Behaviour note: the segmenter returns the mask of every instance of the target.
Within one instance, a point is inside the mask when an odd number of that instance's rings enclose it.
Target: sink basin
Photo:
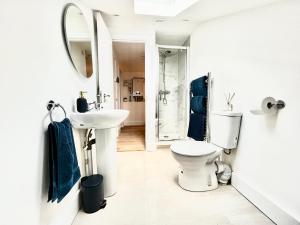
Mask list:
[[[71,121],[73,126],[78,129],[87,129],[91,128],[98,129],[107,129],[116,127],[126,119],[129,114],[129,110],[101,110],[97,111],[93,111],[84,113],[72,113],[70,116]]]

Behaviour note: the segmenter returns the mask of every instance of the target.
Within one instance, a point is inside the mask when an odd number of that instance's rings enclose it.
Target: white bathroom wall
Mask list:
[[[49,123],[49,118],[46,104],[51,99],[61,103],[69,114],[73,109],[74,100],[78,97],[80,90],[87,90],[89,99],[96,98],[95,77],[88,79],[78,75],[68,57],[63,41],[61,26],[62,11],[66,1],[60,0],[50,1],[30,0],[26,1],[4,0],[0,4],[0,25],[1,29],[0,50],[0,66],[1,70],[0,81],[0,95],[2,99],[0,113],[2,119],[0,135],[1,144],[0,171],[1,178],[0,197],[1,224],[12,224],[17,225],[21,224],[40,225],[67,225],[71,223],[78,209],[78,186],[76,185],[67,197],[60,203],[47,203],[48,175],[46,130]],[[80,132],[74,131],[78,157],[80,158]],[[57,108],[57,120],[63,117],[61,111]]]
[[[232,184],[278,224],[300,224],[300,183],[298,174],[300,153],[298,141],[299,137],[300,119],[299,115],[300,105],[299,97],[300,93],[300,2],[296,0],[286,0],[267,6],[216,19],[200,24],[196,31],[191,35],[191,71],[192,79],[211,71],[214,80],[213,89],[213,109],[224,109],[224,93],[235,92],[234,109],[243,113],[243,117],[239,145],[230,157],[234,172]],[[261,115],[261,116],[250,114],[250,110],[259,108],[261,100],[267,96],[271,96],[286,101],[286,108],[281,110],[277,116]]]

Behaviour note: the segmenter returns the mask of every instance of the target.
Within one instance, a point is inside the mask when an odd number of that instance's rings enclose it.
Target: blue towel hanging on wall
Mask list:
[[[191,105],[190,103],[191,110],[195,113],[206,114],[207,101],[207,97],[205,96],[193,96],[191,99]]]
[[[208,94],[207,89],[207,81],[208,77],[207,76],[203,76],[201,77],[196,79],[191,82],[190,89],[190,118],[188,132],[187,136],[192,138],[195,140],[199,141],[203,141],[205,137],[206,133],[206,122],[207,102],[207,98]]]
[[[191,92],[193,96],[202,96],[207,97],[208,92],[207,91],[207,76],[203,76],[201,77],[196,79],[191,82]]]
[[[193,113],[190,115],[190,119],[188,133],[188,137],[190,137],[198,141],[203,141],[205,136],[206,126],[206,116],[202,114]]]
[[[48,127],[49,149],[49,169],[50,181],[48,195],[48,200],[53,202],[56,200],[59,202],[64,198],[80,178],[80,172],[78,164],[71,123],[67,118],[60,122],[56,122],[50,123]]]

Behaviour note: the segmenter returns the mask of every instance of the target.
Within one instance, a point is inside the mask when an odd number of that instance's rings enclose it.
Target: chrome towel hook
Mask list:
[[[49,112],[51,123],[55,122],[53,121],[52,112],[53,112],[55,108],[59,107],[63,110],[65,117],[66,118],[67,118],[65,109],[64,108],[61,104],[57,103],[56,103],[52,100],[50,100],[47,105],[47,109]]]

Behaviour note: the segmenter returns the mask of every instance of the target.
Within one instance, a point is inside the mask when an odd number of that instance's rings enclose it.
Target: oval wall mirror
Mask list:
[[[89,29],[87,21],[82,12],[76,5],[72,4],[68,4],[64,9],[63,18],[63,32],[65,44],[68,51],[69,56],[74,66],[78,73],[88,78],[92,76],[93,72],[92,46],[92,34]]]

